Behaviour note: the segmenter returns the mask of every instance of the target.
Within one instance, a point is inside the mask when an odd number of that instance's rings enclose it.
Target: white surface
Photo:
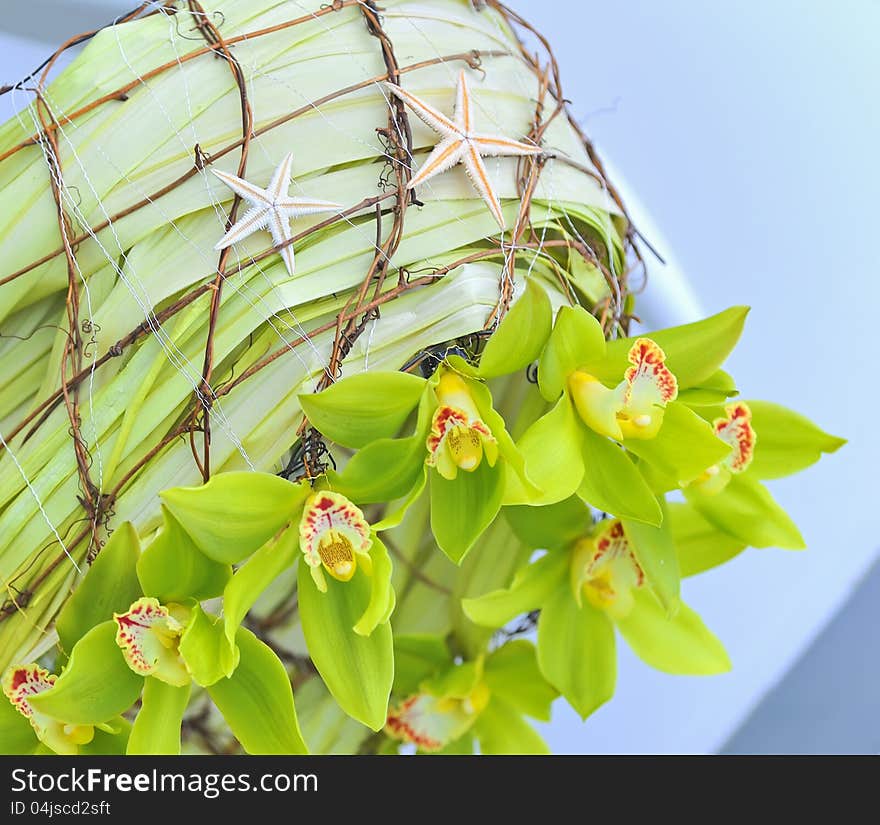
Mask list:
[[[620,646],[618,695],[584,725],[560,704],[546,735],[556,752],[702,752],[715,750],[834,612],[875,553],[878,522],[876,502],[878,390],[874,323],[867,313],[880,303],[875,227],[880,173],[875,157],[880,141],[880,113],[877,100],[879,5],[869,0],[832,3],[752,0],[725,7],[692,0],[632,0],[625,4],[510,0],[554,42],[569,96],[603,153],[611,156],[667,238],[658,241],[664,254],[673,249],[707,313],[741,302],[755,305],[742,345],[730,363],[746,397],[762,397],[788,404],[852,443],[802,476],[772,484],[773,492],[797,519],[811,548],[806,554],[754,550],[721,571],[686,582],[683,594],[727,644],[736,667],[732,674],[708,679],[674,678],[651,671]],[[45,50],[11,42],[0,33],[0,79],[15,77],[34,67]],[[648,299],[649,310],[690,315],[687,305]],[[665,295],[663,270],[657,269],[652,282]]]

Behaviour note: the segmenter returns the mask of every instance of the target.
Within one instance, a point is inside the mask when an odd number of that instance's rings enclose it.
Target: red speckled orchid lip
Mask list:
[[[626,370],[624,378],[626,385],[623,397],[623,407],[632,411],[631,417],[643,414],[649,414],[653,406],[664,406],[678,397],[678,387],[676,378],[665,364],[666,356],[661,347],[649,338],[638,338],[629,350],[628,359],[632,365]]]
[[[442,476],[450,480],[456,477],[458,469],[473,471],[479,466],[484,455],[490,466],[494,466],[498,453],[496,440],[489,429],[482,420],[470,416],[463,410],[454,407],[443,405],[436,410],[432,422],[431,431],[427,439],[428,465],[436,467]]]
[[[644,573],[633,552],[621,522],[614,520],[595,541],[596,549],[587,566],[587,570],[590,575],[597,573],[601,566],[616,560],[622,560],[628,562],[632,567],[635,573],[635,586],[640,587],[644,582]]]
[[[184,628],[171,613],[168,607],[160,604],[156,598],[144,597],[134,602],[127,613],[113,615],[117,626],[116,640],[129,667],[140,676],[152,676],[172,685],[188,684],[189,674],[177,648]]]
[[[569,385],[576,408],[582,420],[596,432],[619,441],[625,438],[649,439],[655,437],[661,428],[666,405],[678,397],[678,380],[665,364],[665,352],[650,338],[638,338],[627,353],[630,365],[625,371],[623,380],[611,390],[590,374],[577,370],[569,376]]]
[[[389,711],[386,723],[386,731],[392,736],[405,742],[411,743],[421,750],[430,752],[439,750],[464,734],[474,721],[479,709],[468,699],[444,698],[426,694],[417,694],[408,698],[395,708]]]
[[[433,465],[436,461],[436,454],[448,431],[457,426],[468,427],[468,417],[465,412],[449,406],[442,406],[436,410],[433,417],[431,431],[427,440],[427,446],[429,453],[429,464]]]
[[[35,664],[15,666],[8,671],[3,680],[3,692],[10,701],[22,715],[29,719],[33,718],[34,712],[28,700],[32,696],[39,694],[53,686],[57,677]]]
[[[633,551],[623,526],[619,520],[608,520],[600,525],[595,536],[581,540],[575,547],[572,559],[571,576],[575,597],[580,604],[583,597],[594,607],[607,613],[614,618],[623,618],[628,615],[634,604],[633,591],[643,586],[645,582],[644,572]]]
[[[343,495],[329,491],[320,491],[313,494],[307,502],[299,526],[300,546],[313,577],[320,590],[326,591],[326,584],[321,573],[322,566],[332,576],[341,581],[349,581],[354,574],[359,560],[366,570],[370,569],[368,553],[372,544],[371,529],[361,510]]]
[[[748,405],[742,402],[739,402],[725,406],[726,417],[716,419],[713,424],[716,435],[733,448],[731,454],[722,462],[732,473],[739,473],[747,469],[753,459],[757,435],[751,424],[752,413]]]

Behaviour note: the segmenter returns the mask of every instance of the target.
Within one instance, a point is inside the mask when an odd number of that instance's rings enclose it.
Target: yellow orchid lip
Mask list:
[[[592,606],[609,613],[613,617],[622,618],[628,615],[633,605],[632,591],[644,585],[644,573],[631,548],[622,523],[618,520],[609,520],[600,526],[596,535],[580,540],[575,547],[571,569],[572,584],[578,603],[584,596]]]
[[[327,586],[322,570],[326,570],[334,579],[344,582],[351,581],[359,563],[367,574],[371,573],[371,561],[368,553],[372,543],[370,527],[361,510],[343,495],[329,491],[319,491],[312,494],[307,501],[299,524],[300,546],[317,587],[322,592],[326,592]]]
[[[482,420],[465,381],[456,373],[447,370],[441,375],[436,392],[440,404],[434,414],[426,444],[428,452],[427,465],[436,467],[440,475],[449,480],[454,480],[458,471],[473,472],[481,465],[484,456],[489,466],[494,466],[498,455],[497,441],[486,424]]]
[[[674,375],[665,364],[665,352],[650,338],[638,338],[627,353],[630,364],[620,384],[611,390],[593,376],[578,369],[569,376],[568,385],[576,408],[584,423],[599,434],[621,441],[625,438],[646,439],[655,437],[661,428],[666,405],[678,396],[678,384]]]
[[[79,746],[90,743],[94,736],[94,726],[65,724],[45,714],[36,711],[30,703],[29,698],[53,687],[58,677],[33,663],[28,665],[13,666],[5,675],[2,682],[3,692],[12,704],[30,723],[38,739],[56,753],[64,755],[78,754]]]

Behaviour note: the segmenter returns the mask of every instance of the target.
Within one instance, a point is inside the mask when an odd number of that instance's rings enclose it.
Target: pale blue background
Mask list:
[[[569,99],[602,153],[623,173],[630,202],[650,237],[679,264],[654,269],[646,307],[653,323],[675,322],[741,302],[754,305],[743,343],[730,363],[746,396],[765,397],[796,407],[833,432],[850,438],[850,446],[808,473],[773,485],[774,493],[796,517],[811,547],[807,553],[752,551],[718,573],[687,582],[683,594],[727,643],[736,668],[730,675],[708,679],[675,678],[652,672],[621,648],[618,696],[584,725],[561,704],[546,734],[556,752],[709,752],[718,750],[842,606],[877,554],[880,401],[876,310],[880,304],[877,194],[880,189],[880,106],[878,102],[880,7],[874,0],[749,0],[728,5],[687,0],[629,0],[625,3],[509,0],[555,44]],[[46,47],[19,39],[31,24],[13,18],[50,8],[53,38],[85,28],[84,15],[127,9],[130,4],[96,0],[78,6],[70,0],[38,0],[3,18],[10,31],[0,33],[0,82],[19,77],[43,56]],[[878,674],[876,641],[866,648],[858,631],[879,614],[869,608],[850,620],[844,611],[835,627],[829,662],[840,679],[874,680]],[[863,749],[866,730],[880,743],[880,710],[869,702],[869,713],[834,716],[837,749]],[[788,750],[798,727],[820,726],[829,709],[809,703],[787,732],[775,729],[773,713],[763,715],[761,750]],[[675,291],[682,272],[693,294]],[[815,749],[832,747],[821,735]]]

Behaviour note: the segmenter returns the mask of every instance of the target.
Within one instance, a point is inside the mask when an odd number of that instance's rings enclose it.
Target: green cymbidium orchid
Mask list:
[[[438,404],[431,421],[431,428],[426,445],[428,452],[427,463],[429,467],[435,467],[440,476],[449,481],[455,480],[459,471],[470,472],[477,470],[484,458],[490,468],[494,468],[498,455],[498,441],[489,428],[482,420],[473,397],[464,378],[448,368],[441,367],[435,392]]]
[[[592,526],[590,510],[575,498],[537,510],[518,507],[510,511],[512,523],[523,539],[536,548],[546,548],[548,552],[518,573],[510,588],[463,600],[464,611],[473,622],[491,627],[501,627],[522,613],[540,609],[538,624],[538,662],[544,678],[558,690],[584,718],[613,696],[616,678],[615,627],[637,655],[651,666],[669,673],[698,675],[724,672],[731,666],[723,647],[692,610],[678,600],[665,608],[641,562],[666,549],[656,546],[664,540],[659,530],[651,537],[617,519],[605,519]]]
[[[31,698],[53,687],[58,677],[33,663],[29,665],[11,666],[2,679],[3,694],[22,717],[28,721],[37,740],[52,752],[64,755],[75,755],[95,739],[95,726],[66,724],[34,708],[30,701]],[[15,730],[15,721],[9,719],[8,707],[0,715],[0,727],[4,734],[4,742],[18,738],[33,749],[37,743],[28,743],[27,737]]]
[[[432,753],[472,753],[475,740],[484,754],[547,753],[547,746],[523,716],[549,721],[551,704],[558,694],[543,678],[538,668],[534,644],[525,640],[512,640],[474,661],[456,664],[443,643],[429,637],[412,636],[399,639],[395,645],[403,668],[395,677],[394,692],[401,699],[389,710],[384,731],[394,742],[390,747],[397,750],[396,741],[414,745],[418,751]]]
[[[391,584],[392,566],[388,551],[350,495],[310,486],[306,481],[295,484],[267,473],[222,473],[203,486],[165,491],[162,498],[202,554],[227,563],[241,564],[222,589],[224,611],[219,648],[234,656],[240,624],[265,589],[284,571],[298,562],[298,608],[304,636],[313,662],[337,702],[350,715],[376,730],[384,723],[393,672],[392,637],[389,621],[396,600]],[[368,672],[374,677],[365,685],[360,674]],[[376,422],[364,421],[367,428]]]
[[[584,371],[576,370],[568,378],[569,389],[577,411],[584,423],[600,434],[621,441],[625,438],[647,439],[655,437],[660,430],[666,405],[677,398],[678,387],[676,378],[665,365],[665,352],[649,338],[638,338],[626,356],[632,365],[627,369],[621,382],[613,390],[606,387],[595,377]]]
[[[796,526],[767,490],[761,481],[793,474],[813,464],[824,453],[833,453],[846,442],[824,432],[804,417],[778,405],[762,401],[737,401],[726,405],[708,405],[694,408],[713,428],[719,438],[731,445],[731,451],[723,460],[708,467],[702,474],[682,488],[687,503],[720,532],[747,545],[760,548],[773,546],[789,549],[804,549],[805,542]]]
[[[561,307],[552,330],[539,358],[537,376],[541,397],[554,406],[527,428],[516,444],[525,458],[527,475],[543,492],[537,498],[512,483],[507,501],[517,504],[551,504],[575,494],[602,511],[657,526],[663,517],[657,494],[693,480],[728,456],[732,449],[697,412],[697,403],[718,403],[737,391],[729,377],[718,369],[740,335],[747,310],[736,307],[700,322],[636,337],[607,342],[598,321],[582,307]]]

